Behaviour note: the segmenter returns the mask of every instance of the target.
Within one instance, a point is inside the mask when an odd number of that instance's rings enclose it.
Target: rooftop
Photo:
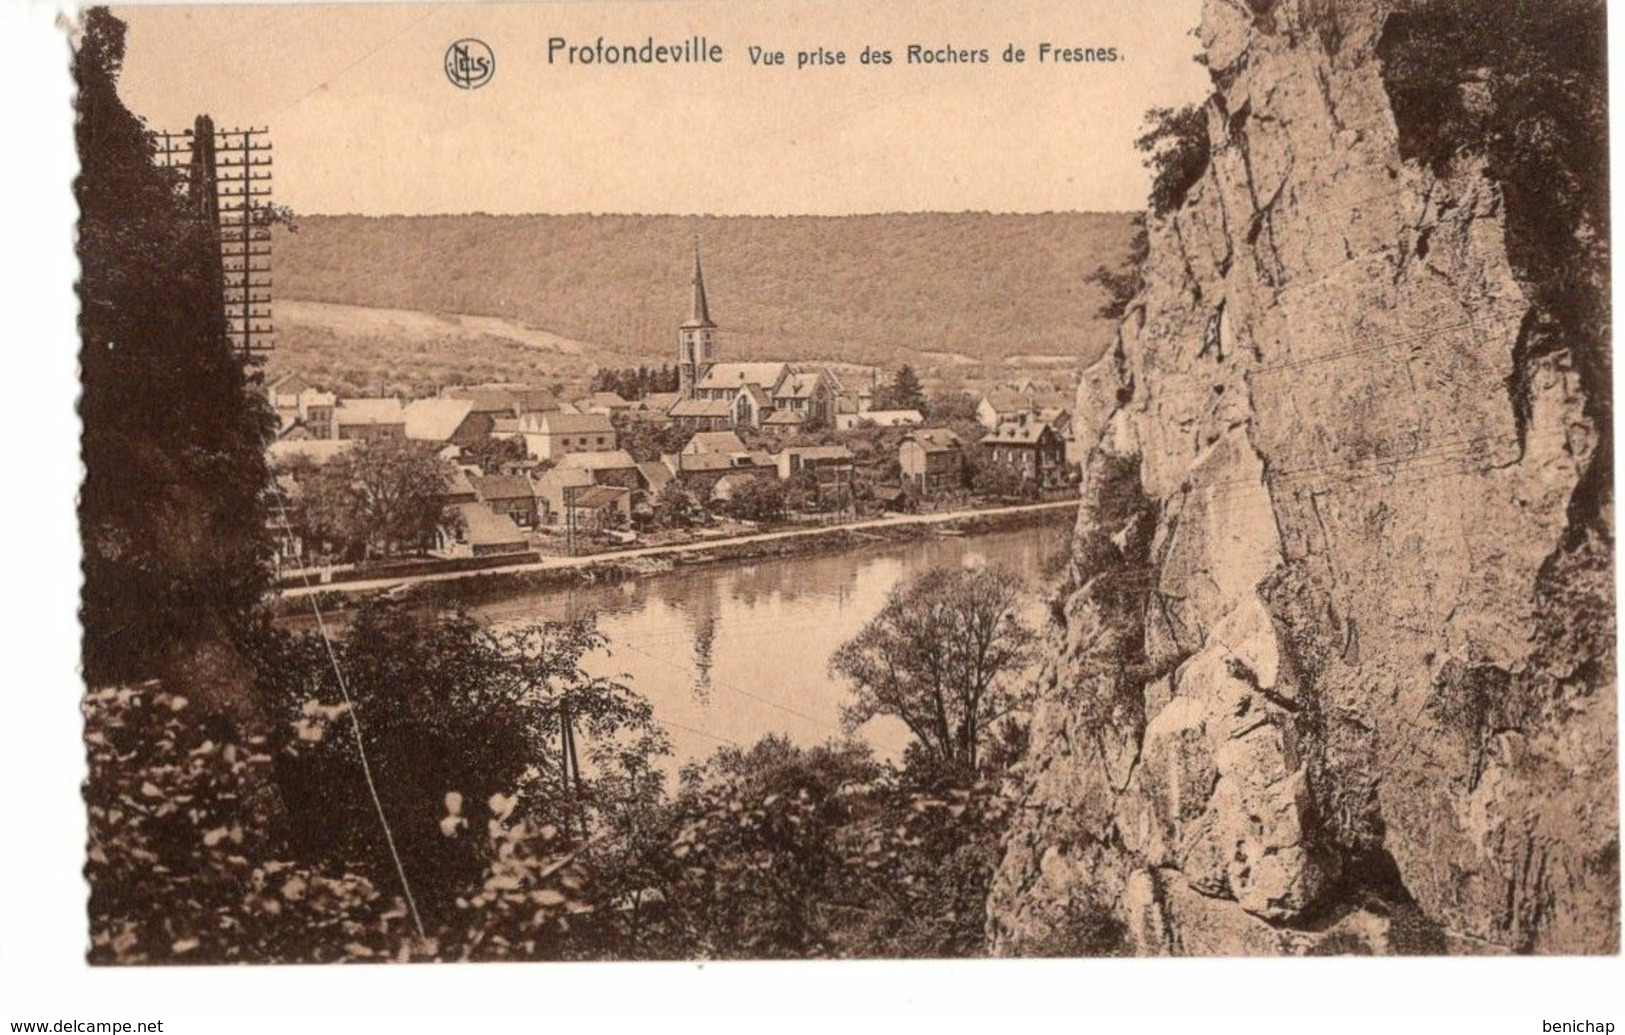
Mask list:
[[[909,433],[904,439],[917,442],[928,452],[943,452],[960,448],[963,443],[959,436],[949,428],[921,428]]]
[[[461,503],[454,507],[463,519],[465,539],[471,546],[522,545],[528,543],[525,534],[507,515],[494,513],[487,508],[476,503]]]
[[[629,495],[629,490],[623,487],[595,485],[584,488],[573,494],[569,502],[573,508],[596,509],[611,505],[618,504],[621,499]]]
[[[601,470],[629,469],[637,467],[637,463],[629,453],[623,450],[606,450],[604,451],[590,451],[568,454],[559,459],[558,466],[562,468],[592,471]]]
[[[400,399],[390,397],[379,398],[340,399],[335,412],[335,423],[339,425],[390,424],[404,423],[404,409]]]
[[[853,460],[853,454],[847,447],[839,445],[815,445],[811,446],[791,446],[782,450],[782,454],[797,456],[804,460]]]
[[[694,434],[685,446],[685,452],[741,453],[746,451],[746,446],[734,431],[702,431]]]
[[[703,453],[681,454],[676,457],[678,470],[695,472],[725,470],[736,468],[767,467],[775,467],[776,463],[770,455],[763,452],[745,452],[736,454]]]
[[[532,421],[527,429],[546,434],[609,434],[614,432],[613,425],[608,415],[553,412],[541,414]]]
[[[726,389],[737,388],[744,384],[753,383],[769,389],[775,386],[788,369],[788,364],[781,361],[764,361],[760,362],[725,362],[712,364],[695,387],[702,389]]]
[[[784,398],[807,398],[812,396],[823,378],[822,371],[800,371],[791,373],[779,384],[774,393],[775,397]]]
[[[426,398],[415,400],[405,406],[403,412],[406,436],[411,439],[441,442],[448,441],[473,411],[474,401],[462,399]]]
[[[523,499],[535,498],[535,488],[528,478],[522,475],[494,474],[496,475],[470,475],[469,480],[481,501]]]
[[[981,440],[982,444],[1004,444],[1027,445],[1036,444],[1045,433],[1054,434],[1053,428],[1045,421],[1035,418],[1029,419],[1003,421]]]
[[[726,418],[732,415],[732,405],[727,399],[684,399],[673,405],[669,413],[674,418]]]

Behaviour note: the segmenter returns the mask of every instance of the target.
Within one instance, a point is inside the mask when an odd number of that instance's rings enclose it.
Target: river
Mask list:
[[[594,675],[622,678],[651,701],[656,719],[668,729],[673,750],[668,769],[706,758],[724,743],[747,747],[765,734],[780,734],[803,746],[841,737],[840,707],[850,699],[850,686],[827,670],[829,657],[883,607],[889,592],[902,578],[932,567],[997,563],[1013,569],[1036,588],[1045,558],[1061,547],[1071,527],[1065,520],[1016,529],[959,537],[934,536],[914,541],[722,566],[688,568],[619,583],[539,590],[477,605],[470,613],[496,627],[543,620],[560,621],[594,616],[612,648],[583,662]],[[876,719],[858,731],[880,758],[898,758],[910,736],[898,720]],[[1036,626],[1043,621],[1043,607],[1034,592],[1028,601],[1028,619]]]

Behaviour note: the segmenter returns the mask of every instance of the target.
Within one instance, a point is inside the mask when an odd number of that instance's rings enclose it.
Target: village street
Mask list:
[[[973,518],[1077,508],[1077,501],[1071,499],[1032,504],[1010,505],[925,514],[897,514],[850,523],[764,532],[671,545],[643,547],[571,557],[550,557],[536,562],[470,571],[455,571],[385,577],[374,579],[289,587],[280,592],[281,597],[300,597],[315,592],[364,593],[423,583],[560,569],[588,567],[596,564],[708,551],[736,545],[913,525],[947,524]]]

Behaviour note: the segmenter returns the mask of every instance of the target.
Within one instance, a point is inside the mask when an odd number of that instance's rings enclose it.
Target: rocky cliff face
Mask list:
[[[1151,221],[1152,252],[1116,347],[1085,376],[1076,426],[1099,430],[1087,464],[1071,577],[1018,786],[1021,807],[990,900],[990,930],[997,951],[1175,953],[1617,951],[1619,924],[1611,508],[1579,524],[1577,490],[1602,438],[1569,353],[1526,347],[1535,313],[1507,255],[1501,192],[1470,160],[1442,177],[1403,160],[1376,50],[1388,12],[1379,0],[1208,0],[1200,32],[1217,90],[1207,106],[1212,161],[1179,209]]]

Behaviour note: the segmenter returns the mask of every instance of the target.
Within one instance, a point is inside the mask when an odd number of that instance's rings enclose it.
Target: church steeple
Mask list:
[[[693,252],[692,295],[690,316],[678,327],[678,354],[679,390],[682,398],[694,398],[696,387],[716,360],[715,324],[710,317],[705,290],[698,238]]]
[[[709,315],[703,277],[699,245],[697,238],[694,245],[693,261],[691,313],[687,321],[682,324],[682,328],[714,328],[715,326]]]

